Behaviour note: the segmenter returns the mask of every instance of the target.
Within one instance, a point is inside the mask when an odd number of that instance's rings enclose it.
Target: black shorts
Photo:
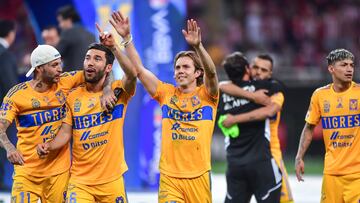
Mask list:
[[[281,189],[281,185],[282,177],[281,172],[274,159],[270,160],[260,161],[245,165],[240,166],[228,165],[226,174],[227,188],[227,192],[225,200],[225,203],[249,203],[252,195],[255,195],[257,202],[266,203],[276,203],[280,202]]]

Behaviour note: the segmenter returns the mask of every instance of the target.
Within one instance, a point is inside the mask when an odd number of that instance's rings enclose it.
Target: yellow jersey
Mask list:
[[[359,106],[360,96],[360,86],[353,82],[348,90],[338,93],[333,90],[333,84],[328,85],[317,89],[313,94],[311,98],[311,102],[305,119],[307,123],[314,125],[321,122],[323,130],[323,137],[326,150],[324,165],[324,174],[333,175],[343,175],[356,173],[360,173],[360,158],[359,154],[360,148],[360,110]]]
[[[101,108],[100,99],[102,92],[93,93],[87,92],[85,84],[80,86],[69,94],[67,98],[67,109],[66,116],[63,121],[72,126],[72,136],[73,141],[72,150],[72,165],[70,170],[71,178],[74,182],[87,185],[94,185],[106,183],[113,181],[121,177],[124,172],[128,170],[124,155],[123,132],[124,117],[129,100],[133,96],[124,91],[121,94],[116,105],[111,113],[105,114]],[[115,81],[112,85],[113,90],[117,87],[122,88],[122,81]]]
[[[60,81],[52,86],[48,91],[42,93],[35,91],[30,85],[28,81],[14,86],[7,94],[0,109],[0,118],[11,122],[15,119],[18,132],[17,135],[18,139],[17,144],[17,148],[23,156],[25,163],[23,166],[15,165],[15,173],[20,174],[26,174],[38,177],[43,177],[56,175],[64,172],[70,168],[70,158],[69,145],[63,148],[52,152],[44,159],[40,159],[36,150],[37,144],[48,142],[55,137],[61,125],[63,117],[65,116],[65,103],[66,97],[70,89],[79,85],[84,82],[84,78],[83,71],[73,71],[75,72],[63,73],[60,78]]]
[[[170,84],[167,84],[159,81],[156,92],[153,98],[159,102],[162,110],[162,135],[160,165],[160,172],[172,177],[187,178],[198,177],[211,169],[211,144],[219,96],[211,96],[207,91],[204,85],[198,87],[191,93],[183,93],[177,88]]]
[[[270,145],[271,153],[275,158],[282,159],[282,155],[281,150],[280,143],[278,135],[278,129],[280,121],[281,115],[281,110],[280,109],[274,116],[270,118]],[[275,103],[281,107],[282,108],[284,101],[284,97],[283,93],[279,92],[271,96],[271,101]]]

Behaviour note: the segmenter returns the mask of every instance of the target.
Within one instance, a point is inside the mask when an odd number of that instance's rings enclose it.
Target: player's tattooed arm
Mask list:
[[[6,150],[7,154],[7,158],[12,164],[23,165],[24,163],[24,159],[22,155],[10,141],[7,136],[6,131],[10,124],[11,123],[4,119],[0,119],[0,146]]]
[[[296,174],[298,181],[303,181],[303,177],[301,176],[305,173],[304,172],[305,167],[303,159],[306,152],[311,143],[313,136],[315,125],[309,124],[310,123],[305,123],[300,139],[298,150],[295,160],[295,166]]]

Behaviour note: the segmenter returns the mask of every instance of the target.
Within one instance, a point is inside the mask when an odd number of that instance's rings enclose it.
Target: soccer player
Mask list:
[[[184,51],[177,54],[174,61],[174,76],[177,86],[165,83],[161,81],[152,73],[144,67],[131,40],[130,27],[128,18],[123,17],[119,11],[112,14],[111,23],[120,35],[128,41],[123,42],[130,59],[135,66],[138,72],[138,77],[150,95],[161,105],[162,113],[162,139],[160,165],[160,182],[159,187],[158,202],[163,203],[175,202],[179,203],[190,202],[212,202],[211,194],[210,175],[211,164],[210,159],[211,149],[210,151],[213,130],[219,96],[218,95],[218,82],[215,65],[201,43],[201,37],[200,30],[195,20],[187,20],[187,30],[182,31],[188,44],[193,47],[195,51]]]
[[[299,146],[295,161],[296,174],[298,181],[303,181],[303,176],[305,167],[303,159],[306,151],[311,143],[315,126],[321,121],[324,141],[326,151],[325,155],[321,199],[321,203],[347,203],[360,201],[360,158],[359,154],[360,142],[360,121],[359,117],[360,111],[359,105],[360,97],[360,87],[357,83],[353,82],[354,66],[354,55],[346,49],[337,49],[330,52],[327,57],[328,69],[332,77],[332,83],[318,89],[314,91],[305,119],[306,122],[301,135]]]
[[[33,71],[34,75],[32,80],[18,84],[9,90],[0,109],[0,146],[6,150],[8,160],[15,165],[12,192],[12,203],[25,202],[36,203],[40,198],[42,202],[61,202],[64,200],[63,195],[68,181],[70,162],[70,155],[68,146],[55,151],[45,159],[39,160],[36,154],[36,145],[53,139],[60,127],[61,121],[65,114],[65,99],[69,90],[85,82],[83,72],[78,72],[62,73],[61,60],[60,53],[53,47],[49,45],[40,45],[31,53],[31,62],[32,66],[26,76],[30,76]],[[18,137],[17,148],[12,144],[7,137],[6,130],[10,124],[15,119],[18,132],[17,137]]]
[[[95,43],[90,45],[85,57],[84,64],[85,84],[72,91],[67,98],[67,112],[57,136],[53,141],[38,145],[38,154],[50,156],[52,153],[64,147],[69,141],[71,137],[73,141],[72,150],[72,165],[70,171],[70,178],[67,193],[67,202],[89,203],[128,202],[126,195],[123,177],[128,168],[124,157],[123,134],[123,125],[127,107],[130,98],[134,95],[136,83],[136,72],[131,63],[116,44],[112,34],[106,34],[98,27],[101,34],[101,44]],[[124,71],[125,75],[122,80],[114,81],[111,88],[120,91],[117,102],[111,113],[103,113],[99,99],[105,82],[106,76],[111,70],[114,59],[114,54]]]
[[[279,82],[272,78],[273,62],[272,57],[266,54],[261,54],[253,59],[250,70],[251,78],[257,80],[268,80],[273,85],[277,86],[279,88],[279,92],[275,94],[271,97],[271,101],[274,103],[266,108],[262,108],[249,114],[245,114],[241,115],[243,119],[239,117],[237,118],[236,123],[253,121],[254,119],[261,120],[265,120],[267,116],[271,116],[270,119],[270,145],[271,153],[276,162],[281,169],[283,178],[282,181],[281,198],[280,202],[284,203],[288,203],[293,202],[293,199],[288,179],[288,175],[282,159],[282,154],[279,141],[278,134],[278,128],[280,121],[281,111],[284,101],[283,87]],[[260,98],[260,104],[263,100],[261,96],[256,97],[258,94],[245,91],[234,84],[228,83],[223,84],[219,86],[221,90],[228,94],[239,97],[246,97],[246,95],[251,95],[247,98]],[[225,121],[225,126],[231,126],[233,122],[228,120],[236,118],[229,116]],[[257,104],[259,102],[254,99]]]
[[[267,202],[272,203],[280,201],[281,173],[274,159],[272,159],[269,143],[270,139],[269,130],[269,120],[266,116],[261,119],[257,119],[257,114],[244,117],[244,121],[238,122],[236,118],[240,115],[250,114],[260,110],[261,106],[244,98],[237,97],[222,93],[218,111],[222,114],[232,119],[223,122],[226,128],[236,124],[239,129],[240,133],[231,137],[226,137],[226,147],[228,168],[226,173],[227,187],[226,203],[236,202],[237,203],[248,203],[254,193],[257,202]],[[271,96],[279,91],[269,81],[258,81],[250,80],[250,75],[249,64],[246,58],[239,52],[235,52],[224,59],[223,66],[231,82],[244,90],[253,92],[259,89],[266,89]],[[266,108],[272,109],[274,105],[271,102]]]
[[[53,139],[60,126],[65,110],[62,106],[65,101],[65,97],[70,89],[80,84],[84,81],[82,73],[73,72],[61,75],[62,71],[60,54],[56,49],[48,45],[40,45],[31,53],[31,62],[32,66],[28,74],[29,76],[34,70],[34,79],[28,82],[21,83],[13,87],[7,94],[1,107],[0,116],[0,140],[1,146],[6,150],[8,159],[15,166],[12,191],[12,203],[29,202],[37,202],[39,198],[43,201],[56,202],[63,202],[63,193],[66,189],[66,185],[68,180],[68,170],[70,166],[70,161],[69,148],[67,147],[57,151],[46,159],[39,160],[34,152],[37,144]],[[18,141],[16,147],[9,141],[6,134],[6,130],[10,124],[15,118],[18,131]]]

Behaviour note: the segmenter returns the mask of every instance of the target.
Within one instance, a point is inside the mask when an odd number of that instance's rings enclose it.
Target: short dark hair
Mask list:
[[[55,25],[48,25],[44,27],[43,30],[44,32],[44,30],[48,30],[55,29],[56,30],[58,34],[60,34],[60,30],[59,27],[58,27]]]
[[[355,58],[353,54],[349,51],[345,49],[335,49],[330,52],[326,58],[327,60],[328,65],[333,65],[335,62],[344,60],[345,59],[349,59],[353,61],[355,60]]]
[[[59,16],[60,16],[64,19],[68,19],[70,18],[72,22],[78,22],[80,21],[80,17],[74,7],[70,5],[66,5],[64,6],[59,8],[56,13],[58,17]]]
[[[196,79],[197,86],[199,86],[203,84],[204,69],[203,69],[199,56],[193,51],[181,51],[175,56],[174,61],[174,66],[176,65],[176,61],[180,58],[183,57],[187,57],[191,58],[193,62],[195,67],[195,71],[198,70],[200,71],[200,74]]]
[[[112,53],[110,49],[103,45],[99,43],[93,43],[91,44],[90,44],[87,50],[94,49],[102,51],[106,52],[105,53],[106,61],[106,65],[111,64],[113,64],[115,58],[113,53]]]
[[[4,38],[8,36],[10,32],[15,30],[15,22],[11,20],[1,19],[0,20],[0,37]]]
[[[273,67],[273,58],[268,54],[260,54],[256,57],[258,58],[269,61],[271,64],[271,70]]]
[[[247,67],[248,68],[249,67],[249,63],[246,57],[240,52],[234,52],[226,57],[222,63],[222,65],[224,68],[226,73],[231,81],[234,82],[238,81],[242,79],[245,73]]]

